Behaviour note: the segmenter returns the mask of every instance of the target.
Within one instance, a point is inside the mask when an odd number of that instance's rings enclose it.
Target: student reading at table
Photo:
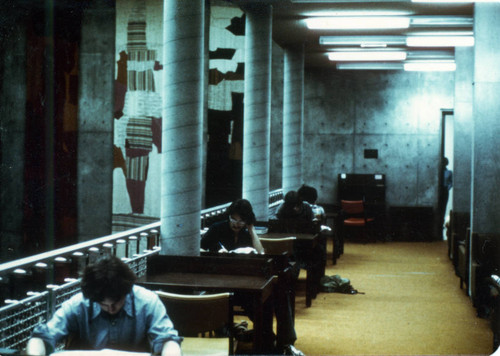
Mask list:
[[[315,233],[317,223],[310,204],[303,200],[302,196],[295,191],[288,191],[285,196],[283,203],[279,206],[277,214],[278,219],[287,232],[293,233],[308,232]],[[315,284],[319,284],[319,280],[324,274],[326,263],[326,242],[323,238],[320,243],[315,245],[309,257],[309,251],[304,251],[299,248],[295,249],[294,253],[297,264],[296,263],[295,277],[298,278],[299,274],[299,268],[305,268],[309,265],[315,278]]]
[[[201,241],[201,248],[208,251],[215,252],[227,252],[241,248],[250,247],[254,248],[258,254],[264,253],[264,249],[255,231],[254,226],[256,219],[253,209],[249,201],[245,199],[239,199],[232,203],[226,210],[227,219],[213,224],[205,234]]]
[[[232,203],[226,211],[227,218],[222,221],[213,224],[205,234],[201,241],[201,248],[211,252],[226,252],[251,247],[255,249],[259,254],[264,253],[264,249],[255,231],[254,226],[256,219],[251,205],[249,201],[245,199],[239,199]],[[269,350],[270,352],[288,355],[294,355],[299,356],[304,354],[293,346],[297,338],[294,326],[294,321],[292,308],[288,293],[282,295],[276,296],[274,310],[276,317],[280,322],[280,328],[276,340],[276,346],[274,350]],[[250,300],[242,306],[252,318],[252,304]],[[268,330],[264,332],[269,336],[273,332]]]
[[[179,336],[167,314],[164,305],[155,293],[135,284],[136,276],[126,263],[114,256],[106,255],[93,264],[89,264],[85,269],[81,281],[81,292],[64,302],[47,323],[39,325],[35,328],[26,348],[26,355],[44,355],[52,353],[59,342],[66,341],[68,348],[84,350],[94,350],[109,349],[150,353],[154,355],[181,355],[180,343],[183,339]]]

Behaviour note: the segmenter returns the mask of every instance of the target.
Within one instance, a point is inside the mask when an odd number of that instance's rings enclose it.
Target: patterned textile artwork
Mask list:
[[[113,231],[119,231],[129,228],[135,224],[142,225],[158,219],[159,213],[159,201],[155,201],[160,189],[159,179],[151,177],[152,166],[159,168],[152,172],[159,171],[161,147],[161,96],[157,82],[161,74],[161,67],[158,56],[161,51],[161,43],[149,43],[147,39],[147,9],[145,0],[117,1],[117,47],[118,55],[115,88],[115,168],[123,168],[114,172]],[[147,1],[150,10],[161,11],[162,1]],[[156,28],[161,34],[161,21]],[[126,36],[121,35],[125,32]]]
[[[146,224],[159,219],[160,213],[160,195],[162,95],[161,90],[162,62],[163,0],[117,0],[116,5],[117,32],[116,39],[116,50],[117,56],[115,85],[114,168],[113,195],[113,232],[122,231],[129,228]],[[233,34],[231,26],[235,18],[241,20],[242,10],[231,6],[211,6],[210,33],[210,83],[208,97],[209,109],[231,111],[231,92],[243,93],[243,78],[242,73],[244,36]]]

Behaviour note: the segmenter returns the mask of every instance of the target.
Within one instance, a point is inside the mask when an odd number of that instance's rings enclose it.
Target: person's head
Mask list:
[[[302,200],[297,191],[290,191],[285,195],[284,200],[284,205],[287,210],[293,210],[299,213],[302,208]]]
[[[446,167],[449,163],[449,161],[447,157],[444,157],[443,160],[443,166]]]
[[[137,276],[129,267],[129,266],[116,256],[104,255],[94,263],[88,265],[84,270],[81,282],[81,288],[83,295],[91,301],[99,303],[102,310],[110,314],[115,314],[119,312],[124,305],[126,295],[130,293]]]
[[[315,204],[318,196],[317,191],[314,187],[309,186],[305,184],[303,184],[298,190],[297,192],[299,196],[299,197],[302,201],[306,201],[311,204]]]
[[[252,225],[256,223],[256,218],[251,205],[249,201],[245,199],[240,199],[233,202],[228,208],[226,212],[229,217],[230,226],[233,231],[237,231],[241,230],[244,226],[248,225]]]

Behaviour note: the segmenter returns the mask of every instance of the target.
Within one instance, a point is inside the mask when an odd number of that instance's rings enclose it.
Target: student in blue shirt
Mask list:
[[[59,342],[66,341],[66,346],[70,342],[71,349],[88,350],[96,350],[107,349],[150,353],[154,355],[181,355],[180,343],[183,339],[179,336],[167,314],[165,307],[157,295],[153,292],[134,284],[136,276],[126,263],[114,256],[106,255],[95,263],[87,266],[84,271],[81,282],[81,292],[64,302],[49,321],[36,327],[27,345],[26,355],[46,355],[52,353]]]

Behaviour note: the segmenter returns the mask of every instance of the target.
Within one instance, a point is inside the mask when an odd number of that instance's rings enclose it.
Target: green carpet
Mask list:
[[[447,242],[398,242],[384,243],[380,242],[370,244],[346,243],[344,253],[334,266],[328,261],[326,275],[337,274],[350,280],[353,287],[364,294],[353,295],[334,293],[320,293],[309,308],[305,307],[304,291],[298,290],[296,301],[296,329],[298,336],[295,346],[307,355],[490,355],[492,346],[492,334],[488,321],[477,317],[469,297],[459,287],[459,279],[455,276],[451,261],[447,258]]]

